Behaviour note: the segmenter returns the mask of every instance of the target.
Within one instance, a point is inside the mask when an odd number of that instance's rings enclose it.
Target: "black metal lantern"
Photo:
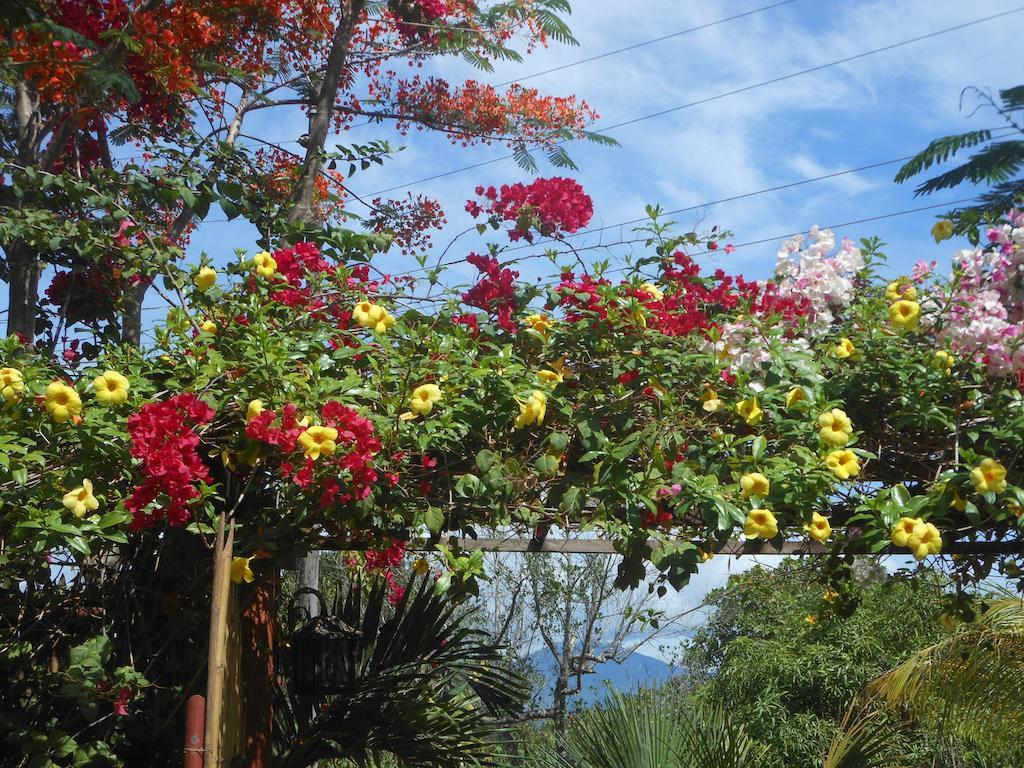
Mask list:
[[[296,591],[289,602],[288,611],[288,620],[291,630],[287,651],[290,663],[290,684],[294,693],[315,695],[336,694],[343,692],[354,678],[358,661],[358,645],[363,633],[328,613],[325,600],[319,591],[309,588],[303,588]],[[307,610],[297,605],[297,598],[305,594],[312,594],[317,600],[321,609],[318,616],[310,617]]]

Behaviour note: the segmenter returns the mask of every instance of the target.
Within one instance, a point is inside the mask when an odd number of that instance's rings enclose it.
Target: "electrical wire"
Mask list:
[[[756,83],[734,89],[654,112],[600,128],[600,132],[607,132],[680,111],[813,73],[885,52],[991,21],[1024,11],[1024,5],[1010,10],[984,17],[873,49]],[[516,154],[512,153],[429,176],[409,182],[376,191],[362,196],[370,198],[397,190],[403,189],[514,158]],[[578,140],[577,138],[559,140],[550,146],[556,146]],[[547,148],[544,144],[534,148]]]
[[[502,87],[522,82],[529,79],[560,71],[615,55],[633,50],[699,31],[770,10],[796,2],[796,0],[783,0],[768,5],[685,29],[609,51],[522,76],[516,79],[498,83],[493,87]]]

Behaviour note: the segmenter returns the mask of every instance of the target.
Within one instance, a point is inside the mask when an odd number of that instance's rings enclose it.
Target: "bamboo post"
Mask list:
[[[229,528],[225,538],[225,519],[222,513],[219,523],[214,558],[208,662],[207,701],[205,729],[205,755],[204,768],[222,768],[221,741],[225,676],[227,665],[226,657],[228,605],[234,530],[233,523]]]

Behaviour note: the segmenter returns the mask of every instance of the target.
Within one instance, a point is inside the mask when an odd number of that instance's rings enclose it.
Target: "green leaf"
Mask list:
[[[429,506],[423,515],[424,521],[431,533],[437,534],[441,532],[445,523],[445,517],[443,512],[440,508],[433,506]]]

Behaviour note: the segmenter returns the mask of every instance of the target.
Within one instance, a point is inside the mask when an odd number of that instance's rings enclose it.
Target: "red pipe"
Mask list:
[[[186,721],[184,751],[184,768],[203,768],[204,762],[205,698],[200,695],[193,695],[188,699],[186,707]]]

